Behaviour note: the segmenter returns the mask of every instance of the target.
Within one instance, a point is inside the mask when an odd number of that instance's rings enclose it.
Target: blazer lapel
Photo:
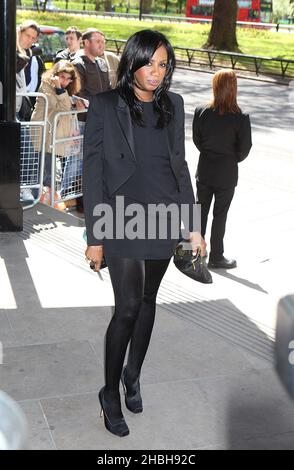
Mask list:
[[[129,109],[127,105],[121,97],[119,95],[118,102],[118,103],[116,107],[116,111],[121,129],[128,143],[133,155],[135,160],[136,160],[135,151],[135,146],[132,125],[131,117]]]

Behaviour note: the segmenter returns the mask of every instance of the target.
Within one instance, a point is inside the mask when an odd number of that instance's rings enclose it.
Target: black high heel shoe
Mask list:
[[[119,418],[111,417],[111,407],[107,405],[104,399],[104,386],[99,392],[98,396],[100,401],[101,409],[100,417],[104,416],[104,423],[107,430],[116,435],[120,437],[125,436],[129,434],[129,429],[127,425],[120,409],[118,411]],[[119,408],[120,408],[120,403],[118,404]]]
[[[135,382],[136,383],[131,384],[127,381],[126,376],[126,367],[124,367],[122,372],[121,379],[125,395],[125,402],[126,406],[129,410],[130,411],[137,414],[138,413],[142,413],[143,409],[142,399],[140,391],[140,383],[138,378]]]

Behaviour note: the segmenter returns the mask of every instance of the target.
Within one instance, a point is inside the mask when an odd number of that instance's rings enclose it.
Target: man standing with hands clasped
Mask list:
[[[83,53],[79,57],[75,59],[73,63],[76,67],[79,73],[81,81],[81,89],[78,95],[90,101],[92,97],[98,93],[106,91],[111,89],[110,81],[107,66],[104,60],[99,57],[101,54],[101,48],[104,47],[104,34],[95,29],[90,29],[83,33],[82,38],[84,49]]]

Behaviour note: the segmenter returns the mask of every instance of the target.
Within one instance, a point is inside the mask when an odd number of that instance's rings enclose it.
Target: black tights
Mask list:
[[[125,258],[107,257],[107,263],[114,292],[115,302],[114,314],[108,327],[106,334],[105,363],[105,394],[110,398],[117,398],[119,394],[119,383],[127,347],[130,340],[130,345],[127,363],[127,374],[130,381],[134,381],[139,378],[141,369],[149,344],[154,322],[156,305],[156,298],[159,287],[170,260],[140,260]]]

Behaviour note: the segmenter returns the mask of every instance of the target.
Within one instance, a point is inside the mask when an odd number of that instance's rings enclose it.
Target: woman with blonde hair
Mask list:
[[[46,145],[45,164],[43,185],[48,188],[47,192],[50,196],[51,188],[51,169],[52,147],[52,136],[54,120],[57,113],[64,112],[72,110],[72,102],[70,97],[80,91],[80,80],[79,75],[74,65],[68,61],[62,61],[57,63],[49,70],[43,74],[39,92],[45,94],[48,100],[48,124],[46,134]],[[68,137],[72,135],[73,121],[77,116],[69,114],[59,118],[57,129],[56,138],[59,139]],[[37,98],[35,108],[31,120],[37,121],[42,120],[44,113],[44,108],[45,104],[43,99]],[[63,143],[56,144],[56,155],[65,161],[70,156],[68,153],[68,145]]]
[[[196,108],[193,123],[193,140],[200,153],[196,176],[196,180],[198,201],[201,205],[201,236],[205,237],[208,216],[213,196],[214,200],[212,228],[211,229],[209,267],[229,269],[237,267],[236,260],[224,258],[224,250],[223,241],[228,210],[230,206],[238,179],[238,164],[248,156],[251,146],[251,129],[249,115],[242,112],[237,103],[237,78],[235,72],[231,70],[220,70],[214,75],[212,83],[213,89],[213,99],[209,104]]]

